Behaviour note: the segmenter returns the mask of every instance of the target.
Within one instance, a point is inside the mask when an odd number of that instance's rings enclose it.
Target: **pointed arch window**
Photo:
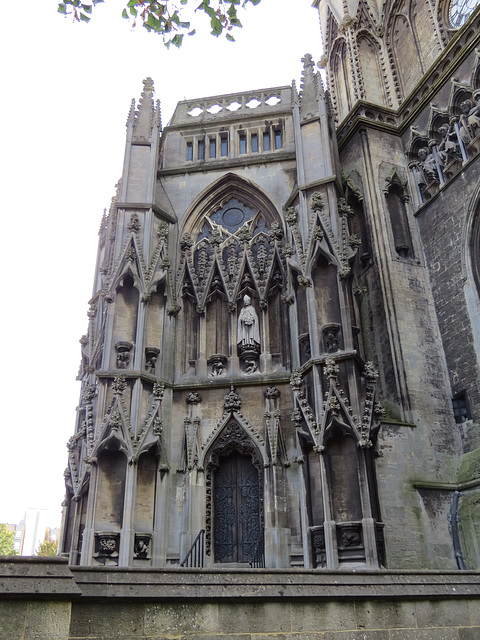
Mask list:
[[[182,296],[186,302],[191,299],[192,304],[185,304],[181,318],[192,323],[192,311],[196,314],[197,330],[188,332],[198,337],[198,361],[205,359],[208,377],[225,375],[231,366],[230,373],[244,373],[248,375],[287,366],[289,359],[288,326],[288,310],[282,300],[287,280],[283,255],[281,251],[283,232],[281,220],[272,203],[249,183],[230,174],[221,179],[217,186],[206,194],[190,218],[186,218],[188,232],[182,234],[181,249],[184,253],[184,279],[182,285]],[[251,349],[241,349],[238,320],[247,299],[257,317],[258,336]],[[182,369],[188,373],[194,351],[185,356]],[[194,363],[191,372],[201,370],[204,365],[200,363],[200,370]]]

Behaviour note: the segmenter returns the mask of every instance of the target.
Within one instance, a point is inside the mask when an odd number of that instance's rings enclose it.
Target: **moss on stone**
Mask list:
[[[458,483],[466,483],[476,479],[480,479],[480,447],[462,456],[458,478]]]

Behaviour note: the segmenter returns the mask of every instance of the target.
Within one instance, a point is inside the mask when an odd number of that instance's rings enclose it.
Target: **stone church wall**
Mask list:
[[[219,640],[223,638],[234,640],[476,640],[480,633],[480,585],[478,572],[402,572],[350,573],[306,571],[238,571],[138,570],[69,568],[61,559],[3,558],[0,564],[0,639],[5,640],[164,640]]]
[[[434,202],[429,202],[417,212],[416,216],[429,270],[443,342],[450,373],[450,379],[453,395],[466,389],[473,411],[477,411],[480,404],[480,382],[476,374],[478,364],[475,352],[471,323],[465,299],[464,284],[466,274],[463,256],[470,260],[470,247],[464,244],[471,239],[464,236],[469,207],[475,192],[479,169],[477,161],[473,160],[463,173],[453,180],[439,193]],[[475,422],[480,422],[480,416],[476,413],[472,416]],[[458,340],[458,333],[462,334],[462,340]]]

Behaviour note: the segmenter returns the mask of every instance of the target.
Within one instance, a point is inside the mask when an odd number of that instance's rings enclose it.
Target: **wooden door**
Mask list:
[[[254,466],[250,457],[242,455],[238,452],[233,452],[230,456],[220,458],[220,464],[215,473],[214,486],[214,552],[215,562],[230,563],[244,563],[249,562],[253,559],[259,543],[261,534],[260,515],[260,493],[259,472]]]

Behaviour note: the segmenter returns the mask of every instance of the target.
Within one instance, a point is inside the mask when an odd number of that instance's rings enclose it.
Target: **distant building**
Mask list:
[[[58,540],[59,528],[50,528],[47,524],[49,517],[47,509],[39,509],[31,508],[26,511],[24,519],[17,525],[13,525],[15,533],[14,542],[14,549],[19,555],[26,556],[31,556],[36,555],[41,544],[46,540]]]

